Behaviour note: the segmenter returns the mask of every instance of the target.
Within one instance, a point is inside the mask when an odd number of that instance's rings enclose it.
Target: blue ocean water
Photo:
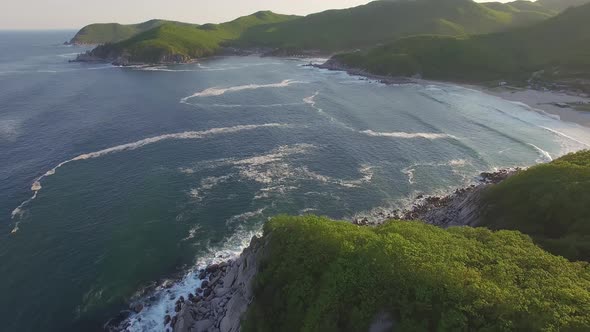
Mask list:
[[[132,331],[161,331],[163,314],[175,302],[169,299],[196,286],[191,267],[239,253],[268,217],[281,213],[296,214],[313,213],[346,219],[402,206],[419,193],[440,193],[472,182],[481,171],[546,162],[567,152],[589,147],[590,131],[518,104],[450,84],[385,85],[340,73],[305,66],[311,60],[250,57],[221,57],[204,60],[198,64],[137,68],[119,68],[104,64],[67,63],[85,48],[60,45],[74,32],[0,32],[0,286],[0,316],[3,331],[100,331],[104,323],[135,300],[150,297],[149,306],[130,319]],[[181,276],[181,281],[165,292],[158,287],[165,279]]]

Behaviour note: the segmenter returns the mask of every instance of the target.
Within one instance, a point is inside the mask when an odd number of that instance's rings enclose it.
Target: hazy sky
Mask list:
[[[259,10],[271,10],[279,13],[303,15],[328,9],[351,7],[369,2],[368,0],[90,0],[0,0],[0,30],[5,29],[78,29],[90,23],[103,22],[136,23],[155,18],[175,20],[194,23],[216,23],[230,20],[239,16],[247,15]]]

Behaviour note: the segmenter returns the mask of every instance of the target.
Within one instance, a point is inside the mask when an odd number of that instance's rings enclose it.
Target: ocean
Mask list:
[[[249,57],[214,57],[194,64],[151,67],[120,68],[105,64],[68,63],[87,48],[61,45],[74,34],[73,30],[48,32],[0,32],[0,319],[3,331],[101,331],[104,323],[135,301],[149,299],[150,305],[128,319],[133,331],[162,331],[164,312],[173,308],[175,295],[185,294],[199,285],[193,272],[196,266],[237,255],[262,228],[262,224],[273,215],[314,213],[348,221],[357,216],[378,216],[380,212],[404,206],[419,194],[439,194],[473,183],[480,172],[510,167],[527,167],[590,146],[590,130],[518,104],[455,85],[439,83],[391,85],[307,66],[322,59],[297,59]],[[174,285],[167,290],[159,286],[167,280]]]

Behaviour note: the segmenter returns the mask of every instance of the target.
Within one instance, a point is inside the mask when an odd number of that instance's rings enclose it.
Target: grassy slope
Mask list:
[[[259,46],[330,51],[373,46],[378,43],[387,42],[402,36],[427,33],[457,36],[503,30],[510,27],[526,25],[546,19],[555,13],[542,7],[518,2],[518,5],[492,4],[482,5],[469,0],[418,0],[397,2],[385,1],[376,1],[363,6],[342,10],[332,10],[304,17],[299,17],[280,15],[269,12],[261,12],[226,23],[217,25],[209,24],[197,26],[164,23],[150,30],[137,34],[126,40],[100,49],[94,54],[98,56],[128,54],[132,61],[145,62],[155,62],[163,55],[178,54],[190,57],[209,55],[217,50],[221,44],[245,47]]]
[[[159,62],[163,56],[176,54],[193,58],[211,55],[215,52],[225,43],[239,38],[245,30],[258,25],[264,25],[293,19],[297,16],[282,15],[266,11],[239,18],[230,22],[219,24],[207,24],[199,26],[182,25],[166,23],[117,43],[105,45],[96,49],[95,54],[101,56],[127,54],[131,62]]]
[[[488,6],[468,0],[417,0],[415,1],[375,1],[366,5],[342,10],[331,10],[284,23],[251,29],[245,33],[241,40],[241,44],[248,44],[332,51],[373,46],[378,43],[390,42],[398,37],[426,33],[432,34],[459,35],[484,33],[501,30],[515,26],[525,25],[545,19],[555,12],[537,6],[519,9],[513,6],[498,4]]]
[[[583,5],[589,3],[590,1],[590,0],[539,0],[536,2],[546,8],[554,10],[560,12],[570,7]]]
[[[72,38],[71,43],[88,44],[94,44],[115,43],[132,37],[138,34],[165,24],[189,25],[191,24],[162,20],[156,19],[137,24],[124,25],[116,23],[100,23],[88,25],[83,28]]]
[[[483,228],[451,228],[446,230],[417,222],[391,222],[376,228],[360,227],[344,222],[336,222],[313,216],[300,217],[276,217],[265,226],[265,236],[269,242],[268,255],[262,262],[255,284],[255,297],[243,324],[243,331],[366,331],[376,312],[385,311],[395,316],[397,331],[529,331],[590,330],[590,268],[587,263],[573,263],[548,253],[533,244],[528,237],[513,231],[493,232]]]
[[[484,197],[486,209],[483,219],[483,226],[495,229],[509,229],[518,230],[531,236],[539,245],[552,252],[569,258],[590,261],[590,150],[565,156],[548,164],[544,164],[533,167],[489,189]]]
[[[559,71],[547,70],[557,76],[583,76],[590,72],[590,11],[590,4],[580,7],[572,8],[557,16],[532,26],[499,33],[469,37],[427,36],[418,36],[400,39],[389,45],[372,50],[367,53],[352,53],[339,55],[336,59],[350,66],[363,68],[373,73],[389,75],[409,75],[420,72],[425,78],[437,79],[481,82],[490,80],[505,79],[523,80],[529,78],[531,73],[543,69],[559,68]]]

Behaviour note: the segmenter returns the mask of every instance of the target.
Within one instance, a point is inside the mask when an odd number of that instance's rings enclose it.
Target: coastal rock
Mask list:
[[[258,260],[265,254],[263,239],[253,238],[250,245],[236,261],[231,261],[208,267],[205,272],[209,271],[205,278],[212,281],[203,280],[203,298],[196,302],[192,300],[198,297],[187,295],[190,301],[182,302],[180,297],[177,303],[178,314],[169,321],[175,332],[215,331],[226,332],[235,332],[240,331],[241,319],[253,297],[252,281],[258,270]],[[169,320],[165,317],[165,322]]]
[[[140,303],[133,305],[133,311],[136,313],[138,313],[142,311],[144,307],[144,305]]]
[[[196,322],[193,326],[191,330],[191,332],[203,332],[210,331],[210,328],[213,326],[214,322],[210,320],[206,319],[208,320],[203,320]]]
[[[456,191],[449,195],[441,197],[435,196],[428,196],[421,199],[409,210],[403,212],[400,219],[405,220],[422,220],[428,223],[442,227],[459,226],[477,226],[480,222],[480,218],[487,207],[483,202],[482,196],[485,190],[490,186],[496,184],[517,173],[520,169],[501,170],[496,172],[487,172],[481,173],[479,180],[479,185],[473,185],[466,188],[457,189]]]
[[[213,265],[209,265],[206,269],[206,272],[211,273],[212,273],[216,272],[219,268],[220,266],[217,264],[211,264]]]
[[[182,310],[178,313],[176,323],[172,325],[174,326],[174,331],[179,332],[189,332],[195,323],[195,321],[193,317],[190,309],[189,306],[184,306]]]

